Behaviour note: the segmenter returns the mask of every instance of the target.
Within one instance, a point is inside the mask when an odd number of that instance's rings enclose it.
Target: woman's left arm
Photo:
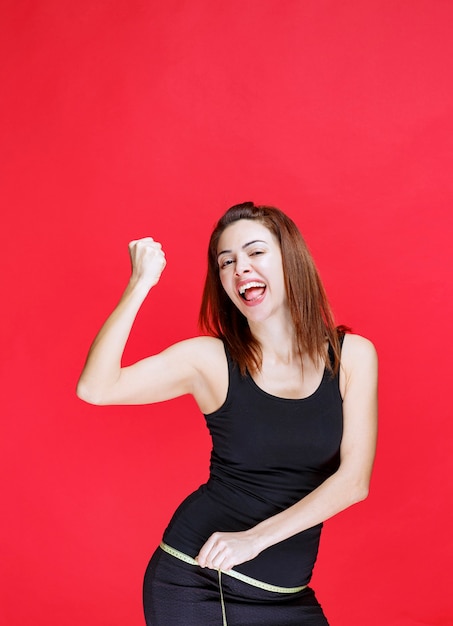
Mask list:
[[[231,533],[215,532],[201,549],[197,559],[200,566],[227,571],[236,565],[252,559],[265,549],[322,522],[367,497],[375,453],[377,434],[377,356],[374,347],[369,341],[357,335],[346,335],[342,351],[342,361],[340,373],[340,387],[343,398],[343,409],[344,431],[340,450],[341,460],[339,469],[316,489],[294,505],[246,531]]]

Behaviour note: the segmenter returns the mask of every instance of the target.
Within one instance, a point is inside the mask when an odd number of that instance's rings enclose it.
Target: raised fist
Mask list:
[[[129,243],[129,251],[132,268],[132,278],[143,283],[149,288],[153,287],[159,280],[166,263],[165,255],[163,251],[160,243],[156,242],[150,236],[145,238],[134,240]]]

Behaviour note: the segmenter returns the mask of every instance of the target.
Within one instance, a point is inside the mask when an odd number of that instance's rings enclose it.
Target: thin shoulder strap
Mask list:
[[[328,352],[328,354],[331,366],[333,367],[335,362],[335,357],[332,345],[331,345],[329,341]],[[342,348],[344,340],[345,335],[345,331],[340,331],[338,332],[338,336],[340,347],[340,353]]]

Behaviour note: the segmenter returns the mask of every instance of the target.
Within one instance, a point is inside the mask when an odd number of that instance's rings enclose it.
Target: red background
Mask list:
[[[150,407],[93,407],[78,401],[73,391],[91,339],[118,298],[128,276],[127,241],[150,234],[163,242],[169,262],[163,278],[141,312],[126,352],[126,361],[144,356],[195,332],[208,236],[215,219],[231,204],[247,200],[278,205],[297,221],[315,255],[338,320],[375,341],[381,364],[381,421],[379,451],[369,500],[327,522],[313,584],[333,626],[447,625],[453,620],[450,580],[452,553],[451,535],[452,413],[450,397],[452,294],[451,276],[453,116],[453,4],[442,0],[385,1],[279,0],[110,1],[2,0],[0,21],[1,69],[2,306],[1,311],[2,500],[1,619],[9,626],[142,625],[141,582],[146,563],[177,503],[206,477],[210,445],[202,418],[189,398]]]

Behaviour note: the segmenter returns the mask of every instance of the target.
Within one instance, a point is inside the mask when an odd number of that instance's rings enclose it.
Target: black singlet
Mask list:
[[[242,376],[227,352],[229,384],[226,400],[218,410],[204,416],[213,441],[209,480],[186,499],[177,509],[164,534],[164,542],[194,558],[213,531],[239,531],[249,529],[261,521],[289,507],[311,492],[338,469],[340,461],[340,446],[343,428],[342,402],[338,378],[325,369],[321,383],[313,394],[303,399],[285,399],[268,394],[255,383],[250,375]],[[234,568],[248,576],[276,585],[292,587],[308,583],[316,560],[322,523],[264,550],[255,559]]]

